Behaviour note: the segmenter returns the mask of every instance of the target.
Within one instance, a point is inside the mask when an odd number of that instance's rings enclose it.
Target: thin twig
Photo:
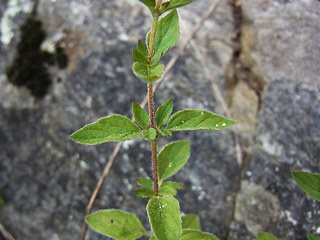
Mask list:
[[[92,214],[91,213],[94,201],[100,189],[104,179],[108,174],[111,167],[121,147],[123,142],[118,142],[115,147],[100,177],[94,190],[92,194],[86,210],[86,215]],[[83,240],[85,239],[86,232],[87,230],[87,225],[85,221],[83,224],[82,231],[80,239]]]
[[[15,240],[15,239],[4,227],[0,222],[0,239],[1,237],[5,239],[3,240]]]
[[[200,51],[194,40],[191,40],[191,45],[193,48],[195,52],[196,57],[200,63],[202,68],[203,69],[206,76],[210,81],[211,85],[214,95],[222,107],[223,110],[225,114],[228,118],[232,119],[232,115],[226,102],[223,97],[221,92],[219,88],[215,82],[212,74],[210,73],[208,68],[207,68]],[[235,142],[236,156],[237,162],[241,167],[243,163],[242,158],[242,153],[239,136],[237,127],[235,126],[233,129],[233,133]]]
[[[194,37],[203,24],[206,19],[208,19],[222,1],[223,0],[214,0],[208,9],[203,15],[199,22],[195,26],[187,39],[181,46],[178,51],[170,60],[166,66],[164,70],[163,76],[160,80],[156,81],[153,85],[153,93],[157,88],[163,81],[165,77],[170,71],[177,61],[182,54],[183,54],[186,47]],[[122,145],[122,142],[119,142],[114,149],[112,154],[101,175],[95,188],[88,204],[86,214],[89,215],[92,209],[94,201],[101,187],[102,183],[104,179],[107,175]],[[84,240],[86,235],[87,228],[87,224],[84,222],[81,235],[80,240]],[[141,103],[141,107],[146,107],[148,100],[147,95]]]

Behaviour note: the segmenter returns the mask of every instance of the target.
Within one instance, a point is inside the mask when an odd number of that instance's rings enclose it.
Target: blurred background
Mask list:
[[[184,50],[181,56],[156,90],[154,98],[156,107],[169,98],[173,99],[175,112],[184,109],[203,109],[225,115],[229,114],[238,121],[237,126],[227,130],[214,132],[175,132],[171,139],[162,138],[158,141],[160,146],[177,139],[191,140],[191,156],[187,164],[173,179],[182,183],[184,187],[178,194],[182,212],[199,214],[203,230],[217,235],[220,239],[237,240],[254,239],[259,231],[267,231],[284,240],[306,239],[306,233],[320,234],[320,205],[298,188],[291,175],[292,170],[320,171],[320,0],[197,0],[179,10],[181,33],[179,42],[162,61],[166,65],[186,40],[212,4],[221,3],[205,21]],[[132,74],[132,50],[141,38],[143,42],[152,22],[148,9],[136,0],[0,0],[0,7],[0,185],[0,218],[2,239],[6,230],[17,240],[60,240],[79,239],[87,205],[94,188],[116,144],[111,143],[94,146],[84,146],[71,141],[69,135],[84,125],[104,116],[117,113],[130,117],[132,101],[141,102],[146,94],[146,84]],[[151,177],[151,156],[148,144],[141,137],[122,145],[94,203],[93,211],[104,208],[120,208],[138,215],[145,227],[149,229],[145,207],[147,201],[134,195],[137,177]],[[106,238],[89,229],[86,239],[94,240]]]

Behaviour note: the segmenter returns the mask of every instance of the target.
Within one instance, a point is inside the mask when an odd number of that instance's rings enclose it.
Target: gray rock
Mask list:
[[[319,136],[319,113],[320,73],[316,63],[320,61],[318,53],[320,46],[317,37],[319,29],[319,17],[320,3],[316,1],[243,1],[242,8],[244,20],[241,35],[242,54],[240,58],[242,63],[265,82],[264,91],[260,99],[260,106],[256,121],[254,137],[249,150],[247,164],[244,168],[245,175],[244,179],[259,186],[272,193],[280,201],[280,212],[261,230],[268,231],[282,239],[305,239],[307,232],[319,233],[319,227],[320,218],[317,211],[319,204],[306,196],[303,192],[299,190],[291,175],[291,171],[296,169],[314,172],[319,172],[319,151],[320,147]],[[231,239],[247,239],[251,228],[256,226],[259,221],[253,221],[249,227],[248,222],[235,220],[231,229]],[[240,190],[238,197],[243,195]],[[250,208],[245,214],[250,214]]]

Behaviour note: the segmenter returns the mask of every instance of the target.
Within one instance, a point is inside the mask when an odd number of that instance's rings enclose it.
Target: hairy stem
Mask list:
[[[158,194],[158,176],[157,157],[157,148],[156,139],[151,142],[152,159],[153,173],[154,191],[157,196]],[[148,100],[149,110],[150,122],[150,126],[151,128],[155,128],[154,112],[153,101],[153,90],[152,83],[149,83],[148,86]]]
[[[149,56],[148,61],[150,62],[153,56],[154,50],[154,45],[156,33],[157,28],[159,19],[159,14],[156,10],[155,13],[153,15],[153,23],[150,36],[149,49]]]
[[[159,12],[162,1],[163,0],[158,0],[156,5],[155,10],[153,14],[153,23],[150,36],[149,49],[149,56],[148,60],[150,63],[152,56],[153,58],[154,49],[155,35],[156,37],[157,28],[160,14]]]
[[[153,56],[154,50],[154,46],[157,29],[159,20],[159,15],[160,17],[159,11],[162,1],[163,0],[158,0],[156,6],[155,10],[153,14],[153,23],[150,36],[149,49],[149,57],[148,61],[150,62]],[[157,156],[157,144],[156,139],[151,142],[152,160],[153,172],[154,192],[157,196],[158,194],[158,177]],[[148,102],[149,108],[150,126],[151,128],[155,128],[154,112],[153,101],[153,90],[152,83],[148,83]]]

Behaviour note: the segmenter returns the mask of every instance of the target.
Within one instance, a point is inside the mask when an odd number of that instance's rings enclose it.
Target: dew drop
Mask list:
[[[220,125],[216,124],[216,128],[217,127]]]
[[[182,121],[183,124],[185,121]]]
[[[205,113],[201,112],[201,116],[202,115]]]
[[[223,123],[222,126],[226,126],[226,123]]]

